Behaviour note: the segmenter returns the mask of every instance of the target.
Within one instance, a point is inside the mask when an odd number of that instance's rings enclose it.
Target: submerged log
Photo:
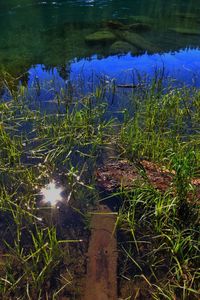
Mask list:
[[[141,84],[118,84],[117,87],[120,88],[135,88],[142,87],[145,85]]]
[[[126,160],[117,160],[119,161],[110,160],[101,167],[98,168],[96,172],[96,178],[97,186],[102,190],[111,193],[117,191],[121,188],[128,190],[134,189],[138,184],[142,185],[147,183],[159,191],[164,193],[171,187],[173,191],[175,191],[174,178],[175,174],[175,170],[168,170],[164,165],[160,165],[146,160],[136,161],[132,163]],[[193,195],[192,193],[188,193],[188,200],[192,199],[194,195],[200,201],[200,177],[196,178],[191,178],[191,183],[194,189]]]

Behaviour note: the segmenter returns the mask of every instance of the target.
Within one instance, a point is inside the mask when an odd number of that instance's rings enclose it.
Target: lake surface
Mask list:
[[[200,9],[196,0],[129,0],[125,1],[119,0],[59,0],[55,1],[25,0],[0,0],[0,68],[11,73],[16,76],[29,71],[27,81],[34,74],[40,78],[48,77],[45,73],[53,74],[65,81],[74,79],[82,72],[86,77],[91,76],[91,72],[101,75],[105,74],[110,78],[115,77],[123,82],[132,81],[131,75],[133,71],[152,74],[159,68],[164,68],[167,76],[171,76],[179,80],[183,80],[199,86],[200,46]],[[107,39],[100,39],[94,40],[94,33],[99,32],[113,35]]]

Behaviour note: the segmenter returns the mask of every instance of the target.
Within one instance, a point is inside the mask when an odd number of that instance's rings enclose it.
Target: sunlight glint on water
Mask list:
[[[55,180],[52,180],[51,182],[46,185],[46,186],[41,189],[40,193],[42,197],[42,203],[45,204],[49,204],[53,207],[55,207],[59,202],[63,201],[63,197],[62,194],[64,190],[65,189],[61,186],[57,184]]]

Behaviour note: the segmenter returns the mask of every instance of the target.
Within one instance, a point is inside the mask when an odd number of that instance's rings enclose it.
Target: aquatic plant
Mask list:
[[[121,197],[121,204],[117,220],[120,235],[119,242],[120,255],[119,260],[119,271],[121,285],[124,277],[134,284],[138,283],[138,278],[144,282],[144,291],[153,299],[172,299],[176,297],[183,299],[198,299],[199,261],[199,192],[194,180],[199,178],[200,146],[199,126],[200,122],[199,90],[185,87],[179,88],[163,87],[160,77],[149,85],[140,85],[135,89],[123,94],[129,107],[109,116],[111,107],[107,100],[116,101],[117,87],[113,81],[111,87],[105,80],[91,92],[78,99],[75,91],[69,95],[67,88],[56,92],[56,111],[42,111],[40,101],[34,97],[41,86],[35,86],[33,95],[24,87],[15,87],[8,100],[2,97],[0,104],[0,219],[1,242],[0,295],[6,299],[17,297],[21,299],[57,299],[63,295],[73,295],[77,300],[81,292],[74,288],[76,278],[72,265],[76,266],[74,259],[78,252],[83,263],[86,246],[81,240],[88,239],[88,227],[87,210],[102,200],[94,178],[94,171],[98,165],[104,163],[105,157],[115,156],[132,161],[141,177],[130,190],[122,188],[103,200],[107,201],[117,195]],[[143,158],[161,166],[171,174],[172,179],[167,189],[161,191],[153,186],[141,164]],[[40,190],[52,180],[59,180],[65,188],[63,199],[56,209],[41,203]],[[78,215],[75,222],[71,220],[67,213],[72,211]],[[138,287],[135,297],[141,293]],[[113,117],[119,115],[122,121],[118,119]]]

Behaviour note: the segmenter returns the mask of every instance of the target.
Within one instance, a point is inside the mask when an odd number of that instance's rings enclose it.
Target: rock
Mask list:
[[[109,44],[113,43],[116,39],[116,37],[112,32],[104,30],[100,31],[98,31],[94,33],[87,36],[86,36],[85,40],[87,43],[95,45],[96,44]]]
[[[110,54],[124,54],[130,52],[133,54],[139,54],[139,50],[134,46],[129,43],[122,41],[117,41],[111,45],[110,48]]]
[[[120,39],[128,43],[141,50],[146,51],[151,53],[158,52],[158,50],[156,47],[146,40],[141,36],[139,34],[128,31],[117,31],[116,34]]]
[[[152,26],[147,23],[141,22],[137,22],[130,24],[124,24],[118,21],[110,21],[106,23],[106,25],[107,27],[114,31],[115,30],[131,30],[136,32],[147,31],[151,30],[152,28],[150,27]]]
[[[177,12],[172,15],[175,17],[181,19],[195,20],[199,19],[198,18],[197,14],[191,13],[185,13]]]
[[[108,21],[106,24],[107,27],[113,29],[117,29],[122,30],[126,28],[126,25],[118,21]]]
[[[129,30],[137,32],[148,31],[150,31],[152,29],[150,25],[145,23],[134,23],[129,25]]]
[[[200,29],[198,30],[199,29],[188,28],[176,27],[174,28],[170,28],[170,30],[174,32],[179,34],[190,35],[200,35]]]

